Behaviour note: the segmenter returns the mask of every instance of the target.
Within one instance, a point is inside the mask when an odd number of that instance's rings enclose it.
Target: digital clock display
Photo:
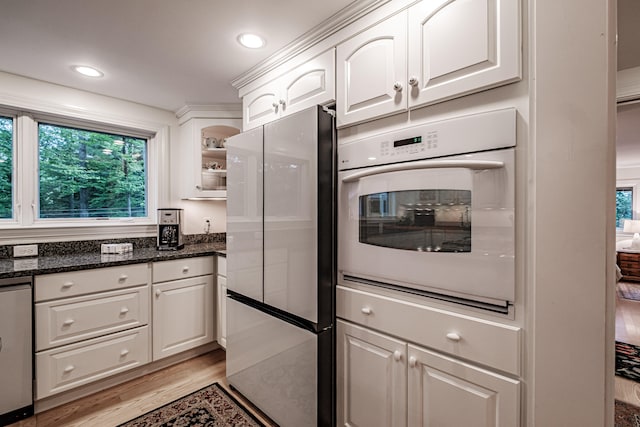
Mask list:
[[[418,136],[416,137],[408,138],[400,140],[394,141],[394,148],[405,146],[413,144],[417,144],[422,142],[422,136]]]

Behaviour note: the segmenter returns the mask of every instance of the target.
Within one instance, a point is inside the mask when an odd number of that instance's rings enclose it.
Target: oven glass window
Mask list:
[[[447,190],[439,189],[437,190],[410,190],[378,193],[359,196],[359,239],[361,243],[406,250],[432,252],[471,252],[471,190]]]

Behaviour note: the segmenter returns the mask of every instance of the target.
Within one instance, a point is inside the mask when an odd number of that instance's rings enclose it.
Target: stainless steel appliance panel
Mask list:
[[[33,375],[32,320],[32,289],[30,283],[4,286],[0,281],[0,425],[4,425],[33,414],[32,387]]]

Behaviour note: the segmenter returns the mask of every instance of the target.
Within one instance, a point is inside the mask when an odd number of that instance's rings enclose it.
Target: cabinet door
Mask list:
[[[409,8],[409,33],[408,50],[410,94],[409,107],[433,103],[518,80],[521,76],[521,57],[519,0],[424,0]]]
[[[187,121],[180,126],[180,139],[183,146],[178,155],[180,159],[182,187],[181,198],[207,197],[212,198],[226,198],[226,151],[224,144],[226,138],[240,133],[241,119],[233,119],[195,118]]]
[[[226,282],[226,277],[219,275],[217,277],[217,338],[219,345],[226,349],[226,293],[227,289]]]
[[[243,131],[257,127],[278,118],[280,114],[280,101],[286,102],[280,96],[280,92],[279,81],[274,81],[263,86],[245,95],[242,100],[243,110]]]
[[[349,323],[337,320],[337,426],[346,426],[391,427],[393,426],[406,426],[406,343]]]
[[[407,108],[406,91],[406,33],[407,17],[406,11],[396,15],[342,43],[337,48],[337,127],[343,126],[402,111]]]
[[[281,78],[282,98],[284,102],[282,105],[282,114],[285,115],[293,113],[314,105],[325,104],[335,100],[335,49],[331,49],[310,60],[286,74]]]
[[[408,426],[437,426],[441,427],[474,426],[479,427],[516,426],[520,425],[519,408],[520,394],[520,385],[519,381],[495,373],[425,349],[408,344]]]
[[[213,275],[196,277],[153,285],[153,361],[214,341],[214,308]]]

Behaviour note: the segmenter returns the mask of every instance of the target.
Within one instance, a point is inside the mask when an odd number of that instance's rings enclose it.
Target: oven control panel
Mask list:
[[[364,167],[448,156],[516,146],[516,111],[513,107],[507,109],[469,115],[405,128],[342,144],[338,148],[339,171]]]

